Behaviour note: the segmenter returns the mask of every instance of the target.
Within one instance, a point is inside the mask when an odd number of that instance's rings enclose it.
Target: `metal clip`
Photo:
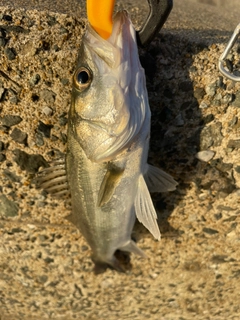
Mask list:
[[[226,69],[225,69],[223,64],[227,57],[227,56],[237,40],[238,36],[240,33],[240,24],[239,24],[234,31],[232,36],[229,41],[224,51],[220,57],[219,62],[219,69],[222,74],[228,78],[234,81],[240,81],[240,76],[237,76],[231,73]]]
[[[167,19],[170,12],[171,12],[173,5],[173,0],[148,0],[148,1],[150,8],[150,12],[148,17],[144,25],[141,30],[137,32],[137,36],[138,44],[144,47],[148,45],[160,30]]]

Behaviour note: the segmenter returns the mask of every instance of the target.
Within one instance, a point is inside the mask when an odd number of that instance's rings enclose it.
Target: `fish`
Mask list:
[[[60,196],[65,195],[69,192],[71,196],[72,215],[71,220],[81,232],[92,251],[92,258],[96,265],[106,265],[121,271],[120,264],[115,254],[117,250],[136,254],[142,257],[146,257],[145,253],[138,247],[131,237],[136,218],[148,229],[157,240],[161,238],[157,220],[157,215],[149,192],[165,192],[175,190],[178,183],[171,176],[162,170],[147,163],[149,146],[151,116],[146,85],[145,73],[140,63],[135,30],[131,21],[126,11],[118,11],[114,17],[112,35],[106,40],[98,35],[91,25],[88,26],[80,47],[76,70],[73,76],[72,97],[68,118],[67,150],[65,158],[56,161],[52,167],[43,170],[39,179],[41,186],[49,192]]]

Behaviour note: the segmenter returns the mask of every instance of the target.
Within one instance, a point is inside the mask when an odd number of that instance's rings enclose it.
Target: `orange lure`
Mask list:
[[[112,18],[115,0],[87,0],[87,14],[89,22],[93,28],[102,38],[107,39],[109,38],[112,32],[113,23]]]

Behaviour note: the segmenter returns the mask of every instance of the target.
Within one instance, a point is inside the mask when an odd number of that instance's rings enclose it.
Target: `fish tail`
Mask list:
[[[92,259],[95,265],[94,271],[97,275],[98,274],[105,272],[108,267],[112,268],[120,272],[126,272],[126,268],[130,263],[129,254],[127,253],[133,253],[140,256],[144,258],[147,258],[146,254],[139,248],[137,246],[134,241],[130,240],[127,242],[118,249],[112,257],[106,257],[92,256]]]
[[[134,241],[130,240],[128,242],[119,248],[119,250],[124,251],[130,252],[140,256],[144,258],[147,258],[146,254],[138,247],[137,246]]]

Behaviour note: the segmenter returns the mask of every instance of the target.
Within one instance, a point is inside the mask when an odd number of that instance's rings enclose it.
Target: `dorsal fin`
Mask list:
[[[147,164],[146,173],[144,176],[144,178],[147,184],[148,188],[150,192],[166,192],[175,190],[178,184],[173,178],[173,177],[162,170],[154,166]]]

